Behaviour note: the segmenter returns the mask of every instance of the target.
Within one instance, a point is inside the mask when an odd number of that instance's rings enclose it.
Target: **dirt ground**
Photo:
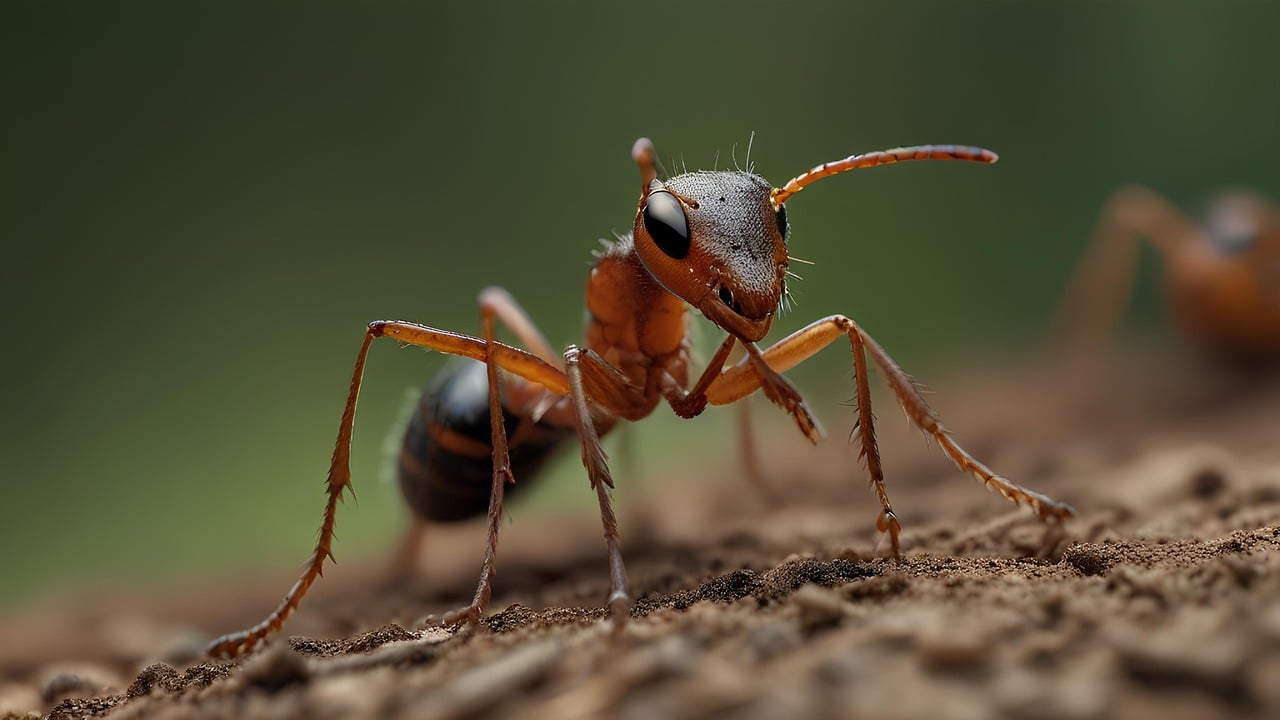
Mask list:
[[[1060,528],[1048,528],[948,466],[897,418],[887,396],[876,399],[890,491],[905,527],[900,565],[877,554],[873,529],[877,508],[852,453],[841,442],[851,418],[820,410],[833,438],[816,450],[781,441],[764,453],[768,478],[783,498],[767,501],[742,482],[730,447],[719,471],[672,477],[658,489],[628,495],[622,514],[623,543],[636,602],[632,622],[616,636],[602,618],[607,577],[597,520],[589,513],[566,518],[519,518],[504,529],[496,591],[485,626],[470,633],[435,628],[434,617],[467,601],[475,580],[478,531],[430,535],[422,575],[415,582],[388,583],[384,558],[332,568],[276,643],[239,663],[200,662],[198,651],[211,636],[258,620],[293,578],[210,579],[208,585],[150,598],[107,593],[7,619],[0,626],[0,715],[115,718],[604,717],[1163,718],[1280,717],[1280,377],[1219,373],[1197,363],[1154,371],[1128,368],[1094,384],[1027,376],[949,378],[934,400],[962,443],[1005,475],[1073,504],[1080,515]]]

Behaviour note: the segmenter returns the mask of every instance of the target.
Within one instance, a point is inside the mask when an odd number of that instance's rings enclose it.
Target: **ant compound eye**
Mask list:
[[[690,239],[687,219],[680,201],[668,191],[657,191],[649,195],[642,214],[645,229],[660,249],[667,255],[675,259],[683,259],[687,256],[690,246]]]
[[[776,220],[779,232],[784,241],[787,239],[789,227],[788,224],[785,205],[776,212]]]

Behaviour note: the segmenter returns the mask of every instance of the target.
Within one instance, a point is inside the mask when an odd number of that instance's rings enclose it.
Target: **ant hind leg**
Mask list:
[[[367,327],[355,363],[327,480],[327,500],[316,545],[299,578],[276,607],[259,623],[249,628],[217,638],[206,649],[206,654],[215,657],[236,657],[251,651],[270,635],[278,631],[295,610],[308,590],[322,574],[325,562],[332,558],[332,546],[338,505],[351,487],[350,466],[350,448],[356,408],[370,346],[375,338],[388,337],[400,342],[486,362],[494,374],[499,367],[531,382],[540,383],[551,393],[564,394],[568,388],[567,379],[560,369],[533,354],[493,341],[491,330],[485,340],[470,336],[402,321],[374,321]]]

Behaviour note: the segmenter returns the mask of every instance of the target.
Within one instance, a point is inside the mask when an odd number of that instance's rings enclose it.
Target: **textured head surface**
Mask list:
[[[759,340],[768,332],[781,298],[787,262],[785,210],[775,211],[770,202],[771,185],[760,176],[741,171],[702,171],[675,176],[665,182],[653,180],[636,217],[634,231],[636,249],[647,270],[667,289],[693,305],[717,325],[747,341]],[[679,227],[679,217],[672,218],[676,208],[683,211],[685,227]],[[687,234],[687,246],[677,241],[682,230]]]

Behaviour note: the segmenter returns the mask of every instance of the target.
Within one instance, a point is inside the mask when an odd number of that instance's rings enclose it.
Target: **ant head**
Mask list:
[[[1271,247],[1280,249],[1280,209],[1258,194],[1243,190],[1234,190],[1225,193],[1214,199],[1206,218],[1205,229],[1210,239],[1218,249],[1228,254],[1259,252]]]
[[[785,209],[770,204],[771,185],[761,177],[743,171],[690,172],[664,181],[657,180],[653,162],[653,145],[645,138],[634,145],[633,156],[641,168],[642,192],[632,232],[638,256],[649,273],[668,290],[695,307],[708,319],[739,338],[754,342],[767,335],[782,296],[787,260],[785,241],[787,229]]]
[[[788,262],[786,201],[813,181],[851,169],[917,159],[957,159],[991,163],[997,160],[995,153],[985,149],[962,146],[921,146],[857,155],[816,167],[775,189],[760,176],[740,171],[702,171],[675,176],[664,182],[656,178],[653,144],[643,137],[634,144],[632,154],[641,171],[642,189],[633,229],[635,251],[648,272],[669,291],[689,303],[718,326],[744,341],[757,342],[767,334],[783,296]]]

